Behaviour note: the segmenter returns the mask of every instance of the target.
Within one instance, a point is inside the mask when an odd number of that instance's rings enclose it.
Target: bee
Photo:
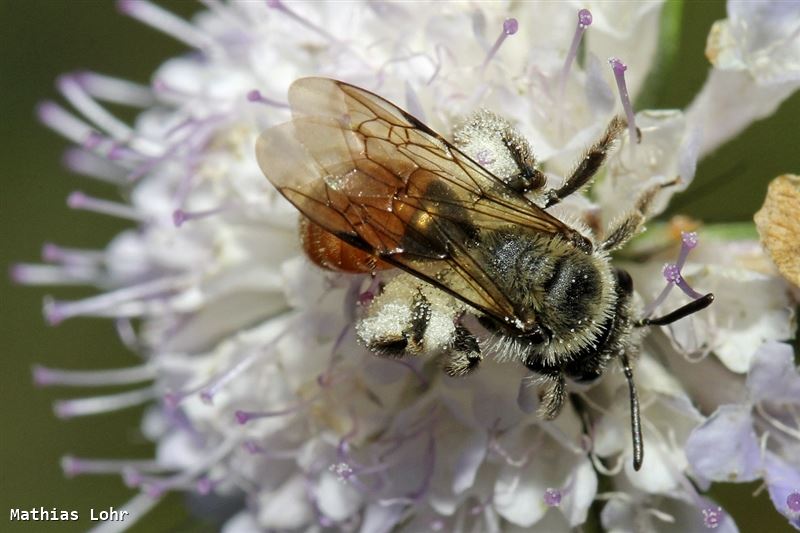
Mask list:
[[[322,267],[343,272],[362,273],[401,269],[374,299],[356,327],[358,337],[374,353],[386,356],[429,354],[441,357],[445,373],[460,377],[477,369],[487,348],[505,358],[515,358],[539,376],[543,394],[538,414],[550,420],[559,415],[567,395],[567,379],[585,383],[598,379],[612,358],[620,361],[629,389],[635,469],[642,467],[643,451],[639,406],[630,360],[636,356],[643,326],[667,324],[708,306],[714,299],[710,293],[661,318],[638,318],[631,275],[611,264],[610,253],[622,246],[643,227],[650,202],[662,184],[645,191],[626,216],[607,230],[602,241],[578,223],[567,224],[547,210],[581,189],[596,174],[627,125],[622,118],[613,118],[601,138],[588,151],[559,188],[549,188],[527,141],[505,120],[486,110],[477,112],[455,131],[452,143],[397,106],[371,92],[343,82],[322,78],[301,78],[288,89],[292,120],[262,132],[256,147],[258,163],[273,186],[304,215],[301,230],[303,247],[310,259]]]

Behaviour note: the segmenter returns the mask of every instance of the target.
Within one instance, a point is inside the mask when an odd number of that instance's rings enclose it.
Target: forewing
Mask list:
[[[573,242],[580,237],[575,231],[516,193],[415,118],[380,97],[357,87],[325,78],[306,78],[296,81],[288,91],[293,120],[265,131],[259,139],[257,149],[258,162],[267,177],[304,215],[347,242],[372,253],[448,291],[473,306],[501,320],[518,324],[531,322],[530,310],[518,309],[499,288],[477,252],[469,246],[476,233],[515,225],[535,232],[557,234]]]

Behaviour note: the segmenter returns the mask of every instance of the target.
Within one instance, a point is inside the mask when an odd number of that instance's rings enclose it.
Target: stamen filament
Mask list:
[[[34,366],[33,371],[34,383],[38,386],[67,386],[84,387],[122,385],[127,385],[154,379],[156,375],[155,365],[145,364],[132,367],[116,369],[81,371],[51,368],[38,365]]]
[[[87,124],[79,119],[55,102],[49,101],[44,101],[39,104],[36,109],[37,116],[42,123],[65,138],[77,144],[82,144],[93,135],[94,130]]]
[[[262,103],[271,106],[283,108],[289,108],[288,104],[269,98],[265,96],[257,89],[253,89],[247,93],[247,100],[251,102],[258,103]]]
[[[57,80],[57,85],[60,91],[69,102],[88,119],[97,126],[110,134],[110,136],[119,141],[127,139],[131,137],[133,133],[129,126],[114,116],[90,97],[78,81],[75,75],[63,75]]]
[[[67,197],[67,206],[73,209],[85,210],[139,222],[147,222],[149,217],[131,206],[107,200],[98,199],[87,195],[80,191],[74,191]]]
[[[142,22],[195,48],[201,49],[208,48],[211,43],[205,35],[185,20],[155,4],[145,0],[119,0],[117,4],[120,11]]]
[[[113,412],[145,403],[157,397],[156,387],[147,387],[141,389],[115,394],[67,400],[55,401],[54,406],[54,412],[57,417],[63,419]]]
[[[127,469],[135,469],[139,471],[152,472],[162,472],[166,469],[163,465],[159,465],[155,460],[147,459],[136,460],[132,459],[96,459],[80,458],[69,455],[64,455],[61,460],[61,465],[64,475],[71,478],[79,475],[96,474],[121,474]]]
[[[84,71],[77,75],[80,83],[87,92],[96,99],[117,104],[135,107],[147,107],[153,104],[155,100],[152,91],[149,87],[127,80],[114,77],[90,71]]]
[[[612,58],[608,60],[613,70],[621,102],[626,115],[629,131],[630,142],[632,146],[641,142],[641,138],[635,123],[635,117],[632,105],[629,96],[624,74],[628,67],[618,58]]]
[[[685,294],[694,300],[706,296],[694,290],[686,281],[683,277],[681,272],[688,257],[690,251],[696,247],[698,243],[697,232],[681,232],[681,247],[677,263],[671,264],[665,264],[663,272],[667,284],[662,290],[658,297],[645,308],[643,317],[646,318],[652,315],[655,310],[667,297],[674,286],[678,286]]]
[[[481,66],[481,71],[485,70],[489,63],[496,54],[501,46],[508,36],[513,35],[518,32],[518,21],[514,18],[509,18],[504,21],[502,29],[494,44],[488,52]]]
[[[562,69],[559,81],[559,93],[563,99],[566,83],[570,72],[571,66],[577,55],[578,49],[583,35],[592,22],[592,13],[587,9],[582,9],[578,11],[576,30],[575,30],[569,51],[565,59],[564,65]]]
[[[232,206],[224,205],[219,207],[205,210],[191,212],[178,208],[173,213],[173,224],[177,227],[181,227],[186,222],[192,220],[200,219],[215,215],[229,210]]]
[[[49,324],[55,325],[67,318],[82,315],[115,316],[114,307],[119,307],[124,304],[171,294],[182,290],[190,284],[189,277],[183,275],[182,277],[162,278],[108,292],[80,300],[68,301],[58,301],[50,299],[45,301],[44,312]],[[115,309],[119,316],[136,316],[135,309]]]
[[[193,488],[197,488],[197,482],[201,476],[205,477],[205,474],[222,459],[231,452],[238,443],[237,438],[228,438],[201,460],[191,467],[173,476],[164,478],[158,478],[146,476],[141,476],[139,480],[139,485],[149,494],[153,496],[161,496],[164,492],[177,489]]]
[[[51,265],[29,264],[15,264],[10,267],[9,276],[15,284],[49,286],[56,285],[82,285],[99,282],[102,276],[94,266],[88,265]]]
[[[110,162],[106,159],[84,149],[74,147],[65,151],[62,161],[67,168],[76,173],[115,185],[123,185],[125,182],[125,171],[121,169],[119,165]]]
[[[56,262],[68,264],[78,264],[82,265],[89,264],[96,264],[102,262],[105,257],[104,251],[92,250],[62,247],[52,243],[45,243],[42,248],[42,260],[49,262]]]

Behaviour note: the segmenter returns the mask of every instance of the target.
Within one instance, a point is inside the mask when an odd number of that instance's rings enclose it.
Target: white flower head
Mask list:
[[[99,199],[75,192],[68,206],[135,222],[100,252],[47,245],[43,265],[19,265],[12,274],[25,283],[89,283],[106,291],[81,301],[46,301],[44,314],[51,324],[82,315],[115,318],[122,341],[143,355],[141,366],[112,371],[76,372],[37,367],[34,377],[39,384],[92,385],[149,383],[129,392],[60,402],[55,409],[60,417],[84,416],[150,402],[142,430],[158,444],[153,462],[64,458],[68,474],[114,472],[142,492],[127,505],[137,518],[169,491],[241,498],[241,511],[225,523],[227,533],[257,530],[442,531],[567,531],[584,523],[595,499],[608,500],[600,518],[609,531],[629,531],[654,521],[675,531],[736,530],[733,520],[696,490],[726,467],[685,451],[686,443],[732,412],[722,404],[738,404],[739,427],[751,443],[751,399],[761,374],[753,370],[764,342],[790,338],[793,317],[783,283],[772,271],[753,267],[764,256],[758,250],[703,235],[695,252],[696,237],[677,237],[667,229],[632,246],[619,263],[629,269],[646,315],[703,298],[692,286],[716,293],[718,305],[645,338],[636,369],[647,455],[642,471],[633,471],[627,382],[615,367],[594,383],[569,385],[572,399],[553,422],[538,418],[539,391],[524,366],[487,359],[477,372],[460,379],[445,377],[430,360],[377,358],[356,342],[356,323],[370,305],[381,301],[393,273],[364,276],[327,273],[308,262],[297,238],[297,214],[264,177],[253,153],[259,133],[292,117],[286,93],[293,80],[310,75],[339,79],[382,95],[448,138],[459,128],[467,154],[501,176],[500,150],[472,137],[466,118],[481,107],[505,119],[528,140],[549,184],[559,185],[617,113],[627,116],[628,127],[589,195],[574,194],[550,212],[586,231],[596,231],[633,209],[636,197],[660,184],[651,211],[662,212],[673,194],[691,183],[698,157],[772,109],[796,87],[797,28],[782,23],[779,34],[764,32],[782,2],[763,2],[775,10],[730,2],[729,21],[714,28],[720,52],[707,86],[689,110],[634,110],[630,103],[643,86],[656,54],[661,2],[540,3],[246,2],[204,2],[209,8],[186,22],[149,1],[125,0],[122,11],[189,44],[196,51],[164,62],[148,87],[89,72],[63,76],[58,87],[74,112],[50,101],[39,108],[40,120],[76,144],[65,158],[70,168],[122,188],[126,201]],[[765,456],[741,471],[742,480],[763,477],[792,510],[792,493],[776,476],[792,480],[790,457],[797,457],[797,418],[778,416],[783,440]],[[722,119],[716,78],[734,72],[752,107]],[[716,375],[733,399],[719,397],[693,382],[694,368]],[[118,120],[100,101],[122,102],[143,109],[133,126]],[[362,320],[357,334],[367,338],[385,315],[404,320],[402,310]],[[456,326],[443,320],[428,342],[435,343]],[[667,256],[680,258],[667,271],[667,290],[660,269]],[[726,128],[711,136],[707,126],[719,119]],[[598,494],[599,480],[605,477],[613,492]]]

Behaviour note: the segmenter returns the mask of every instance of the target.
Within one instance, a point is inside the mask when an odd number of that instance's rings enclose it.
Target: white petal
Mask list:
[[[363,494],[350,484],[338,480],[333,473],[326,471],[321,475],[315,491],[318,506],[320,511],[329,518],[337,522],[343,521],[355,513],[363,502]]]
[[[747,386],[754,401],[768,400],[778,403],[800,403],[800,374],[794,363],[795,359],[792,347],[788,344],[776,342],[766,342],[756,351],[746,382]]]
[[[287,481],[276,492],[260,492],[259,497],[258,522],[262,528],[273,529],[292,529],[301,527],[314,519],[313,508],[307,497],[306,488],[306,480],[302,474],[298,474]]]
[[[699,153],[701,158],[736,136],[753,122],[773,114],[784,100],[794,93],[798,86],[797,82],[792,81],[767,85],[759,85],[747,72],[712,70],[704,85],[687,110],[687,119],[691,128],[697,128],[703,133]]]

